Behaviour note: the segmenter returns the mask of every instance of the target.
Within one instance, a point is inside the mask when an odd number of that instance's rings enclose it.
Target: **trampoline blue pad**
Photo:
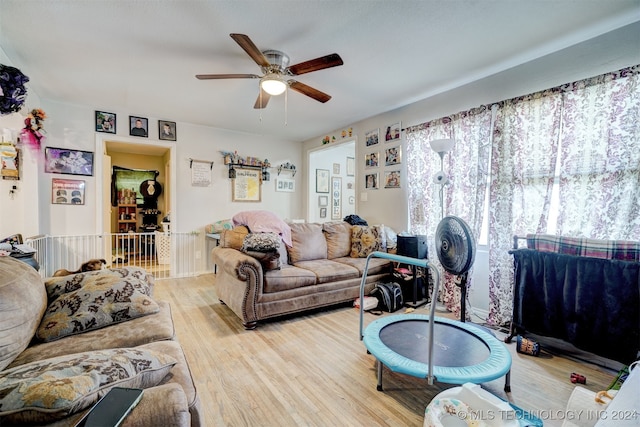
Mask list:
[[[494,380],[506,374],[510,369],[512,360],[510,354],[503,343],[483,329],[470,324],[444,318],[434,317],[434,350],[433,355],[434,375],[439,382],[461,384],[468,382],[481,383]],[[428,359],[429,315],[407,314],[381,318],[371,323],[364,331],[363,341],[369,352],[393,371],[426,379],[428,375]]]

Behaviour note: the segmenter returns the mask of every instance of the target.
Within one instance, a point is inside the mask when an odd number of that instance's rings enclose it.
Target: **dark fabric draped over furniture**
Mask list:
[[[509,252],[514,256],[515,274],[513,325],[518,329],[544,336],[562,339],[580,349],[623,363],[628,364],[635,360],[640,349],[640,262],[611,260],[538,251],[529,249],[519,249]]]

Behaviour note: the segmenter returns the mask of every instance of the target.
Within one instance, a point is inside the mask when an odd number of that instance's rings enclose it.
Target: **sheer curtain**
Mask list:
[[[638,142],[640,134],[640,103],[639,66],[569,84],[542,92],[500,103],[495,125],[491,170],[492,176],[489,207],[490,269],[489,287],[490,299],[489,324],[504,324],[510,321],[512,309],[513,261],[508,252],[512,245],[512,236],[530,233],[545,233],[581,237],[636,240],[640,239],[640,146]],[[551,197],[555,188],[558,193],[557,197]]]
[[[631,68],[590,79],[568,86],[564,95],[563,116],[564,123],[561,140],[558,223],[557,234],[604,239],[619,239],[636,240],[640,238],[640,66]]]
[[[440,185],[433,183],[433,177],[440,169],[440,156],[431,149],[429,142],[434,139],[447,138],[454,138],[456,143],[452,151],[445,155],[444,170],[450,181],[443,191],[444,215],[454,215],[463,219],[471,228],[477,240],[481,231],[484,198],[487,182],[487,169],[490,147],[491,111],[485,107],[475,109],[407,129],[407,167],[409,183],[420,183],[420,185],[410,185],[408,190],[409,202],[409,228],[412,233],[427,235],[429,244],[429,259],[439,268],[433,237],[441,217],[440,200]],[[460,308],[460,288],[454,284],[454,278],[444,273],[442,299],[447,309],[459,316]],[[472,285],[470,280],[466,286]]]
[[[491,161],[491,178],[489,205],[489,290],[490,303],[488,323],[498,325],[510,321],[512,308],[513,260],[508,251],[512,248],[513,235],[546,230],[556,165],[557,150],[561,121],[560,117],[562,101],[561,93],[549,92],[502,102],[496,115]]]

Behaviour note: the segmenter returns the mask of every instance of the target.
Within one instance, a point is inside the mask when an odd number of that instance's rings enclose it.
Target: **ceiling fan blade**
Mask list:
[[[341,58],[336,52],[332,54],[293,65],[288,67],[288,71],[293,75],[299,75],[315,71],[333,67],[343,65],[343,62]]]
[[[215,79],[224,79],[245,78],[260,78],[260,76],[253,74],[199,74],[195,77],[200,80]]]
[[[266,108],[271,96],[270,94],[260,88],[260,93],[258,96],[254,105],[254,109],[257,109]]]
[[[259,66],[264,67],[268,67],[270,64],[266,58],[263,54],[255,45],[247,35],[233,33],[229,35],[247,52],[247,53]]]
[[[331,99],[331,96],[327,94],[305,84],[294,80],[289,80],[288,83],[291,88],[296,91],[312,98],[322,103],[325,103]]]

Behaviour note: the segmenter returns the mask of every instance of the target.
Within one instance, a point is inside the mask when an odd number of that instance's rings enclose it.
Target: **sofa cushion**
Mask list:
[[[265,294],[279,292],[308,286],[312,286],[316,284],[316,275],[314,272],[304,269],[284,264],[280,270],[272,270],[265,273],[263,277],[264,281],[263,286],[263,291]]]
[[[338,221],[334,222],[329,222],[323,223],[323,230],[325,234],[327,245],[327,258],[330,259],[349,256],[351,249],[351,224],[344,221]]]
[[[299,262],[310,260],[327,259],[327,243],[324,235],[322,231],[322,225],[315,223],[295,223],[291,225],[292,246],[288,248],[289,254],[289,262],[294,265]]]
[[[267,271],[281,268],[280,253],[277,251],[264,252],[247,250],[249,251],[244,251],[244,253],[258,260],[262,266],[263,270]]]
[[[368,276],[384,273],[391,273],[391,260],[373,257],[369,259],[369,263],[368,270],[367,272]],[[341,257],[331,260],[335,262],[346,264],[357,269],[360,275],[364,274],[364,270],[366,263],[366,258]]]
[[[350,256],[354,258],[363,258],[368,256],[372,252],[377,251],[381,251],[383,248],[381,227],[377,226],[365,226],[353,225],[351,231],[351,251]]]
[[[131,348],[121,348],[99,351],[73,354],[31,363],[7,370],[0,374],[0,414],[4,421],[11,423],[18,422],[28,423],[53,421],[82,410],[90,406],[115,386],[137,388],[153,387],[161,382],[177,362],[171,357],[154,351]]]
[[[357,278],[360,276],[359,272],[355,267],[325,259],[323,260],[317,260],[303,261],[296,263],[296,267],[298,267],[312,271],[316,275],[318,284],[333,282]]]
[[[132,319],[160,311],[157,303],[149,296],[150,290],[149,285],[146,281],[130,276],[124,278],[108,273],[106,269],[104,274],[96,274],[86,275],[81,287],[71,292],[60,294],[47,308],[35,336],[43,341],[50,341]]]
[[[240,225],[230,230],[225,230],[220,233],[220,237],[219,246],[226,248],[230,248],[238,250],[242,247],[245,236],[249,233],[249,229],[245,226]]]
[[[35,269],[25,263],[8,256],[1,256],[0,261],[0,326],[0,371],[10,364],[20,353],[26,349],[34,335],[47,304],[46,292],[41,278]]]

